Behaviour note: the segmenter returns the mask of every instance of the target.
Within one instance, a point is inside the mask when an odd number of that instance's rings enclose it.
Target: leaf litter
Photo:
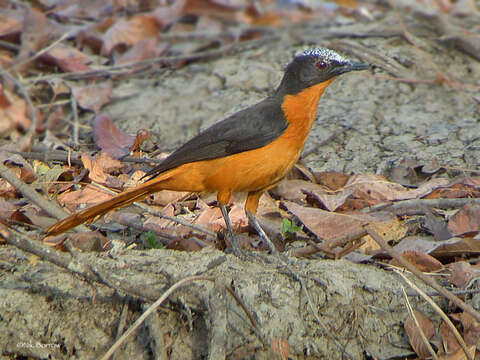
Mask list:
[[[268,37],[268,29],[247,29],[250,26],[276,27],[287,22],[301,22],[327,14],[317,9],[283,9],[273,1],[263,5],[241,1],[213,1],[177,0],[168,5],[145,9],[148,3],[112,1],[79,1],[39,1],[26,11],[20,6],[12,6],[0,15],[0,38],[11,45],[2,52],[0,60],[3,68],[11,67],[23,77],[32,76],[30,90],[36,103],[40,120],[35,130],[45,132],[43,153],[62,148],[67,160],[58,165],[39,160],[31,162],[20,154],[13,155],[0,148],[0,160],[20,179],[47,197],[54,198],[72,212],[113,197],[111,190],[121,191],[138,184],[148,165],[121,161],[130,155],[138,159],[144,156],[142,145],[151,134],[141,128],[135,136],[121,132],[101,109],[116,98],[110,79],[125,78],[135,73],[182,66],[191,61],[189,55],[242,41]],[[448,268],[450,283],[461,290],[478,277],[480,270],[475,262],[480,252],[480,204],[468,202],[455,208],[428,208],[428,199],[478,199],[480,195],[480,178],[475,176],[448,179],[442,176],[446,169],[434,160],[428,165],[405,158],[387,177],[369,174],[347,174],[331,172],[313,173],[313,178],[299,171],[294,177],[284,181],[262,197],[258,211],[259,217],[286,249],[309,242],[325,244],[353,234],[367,224],[372,225],[410,261],[423,271],[433,272]],[[163,191],[146,200],[167,216],[180,218],[219,234],[216,239],[169,219],[126,208],[106,217],[105,221],[142,224],[140,229],[129,230],[134,234],[146,229],[165,239],[166,248],[195,252],[206,246],[225,247],[225,224],[212,194],[197,194]],[[19,223],[44,228],[55,221],[36,205],[27,203],[16,189],[2,178],[0,182],[0,223],[13,227]],[[1,83],[0,91],[0,137],[14,143],[33,126],[27,101],[12,90],[11,84]],[[93,112],[96,116],[83,132],[84,137],[92,136],[99,153],[86,146],[80,152],[58,128],[76,121],[69,116],[70,96],[74,98],[80,110]],[[243,212],[242,198],[236,196],[229,208],[229,214],[242,246],[252,249],[262,249]],[[100,231],[43,239],[46,244],[60,248],[68,237],[74,246],[83,251],[105,251],[108,242]],[[452,315],[461,326],[468,345],[477,345],[479,338],[480,324],[466,313]],[[407,200],[418,200],[418,208],[424,214],[400,215],[387,209],[372,212],[370,207],[401,202]],[[366,255],[361,261],[385,258],[385,253],[366,235],[360,246],[351,249]],[[443,350],[449,354],[460,349],[449,329],[442,323],[440,330]],[[420,358],[426,356],[409,318],[404,324],[412,346]],[[94,79],[78,86],[70,84],[62,74],[80,79],[87,74]],[[428,338],[432,337],[432,326],[423,314],[416,313]],[[227,32],[229,24],[248,26],[236,34]],[[288,342],[283,341],[282,348],[277,344],[274,350],[288,356]],[[287,236],[282,231],[285,219],[295,225]],[[106,234],[112,229],[98,221],[96,227]],[[73,153],[81,160],[81,164],[69,162]],[[51,73],[37,82],[37,73]],[[445,12],[455,10],[447,0]],[[331,257],[336,253],[324,252],[322,256]]]

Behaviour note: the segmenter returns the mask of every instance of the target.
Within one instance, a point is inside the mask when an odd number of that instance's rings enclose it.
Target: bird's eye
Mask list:
[[[318,61],[316,64],[317,68],[321,69],[325,69],[327,67],[327,63],[322,61]]]

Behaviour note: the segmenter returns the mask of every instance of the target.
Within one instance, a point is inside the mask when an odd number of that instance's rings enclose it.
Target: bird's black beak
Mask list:
[[[365,70],[370,68],[370,65],[368,64],[356,62],[346,62],[346,63],[336,66],[332,71],[334,76],[337,76],[343,74],[347,72],[354,71]]]

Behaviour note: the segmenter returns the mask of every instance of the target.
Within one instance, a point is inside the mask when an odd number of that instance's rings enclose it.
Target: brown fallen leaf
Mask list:
[[[454,215],[450,219],[448,225],[448,229],[453,236],[460,236],[473,235],[477,234],[480,230],[480,205],[471,203],[465,205]]]
[[[93,61],[84,53],[70,46],[65,45],[60,43],[39,57],[39,61],[40,60],[46,63],[58,66],[58,68],[65,72],[74,72],[90,70],[89,64]]]
[[[406,332],[409,340],[409,342],[415,352],[420,359],[425,359],[431,356],[431,355],[420,334],[419,330],[416,325],[412,315],[409,315],[405,321],[404,326]],[[427,339],[429,339],[433,336],[435,332],[435,328],[433,322],[421,312],[415,309],[413,312],[417,320],[422,331]]]
[[[28,115],[29,111],[25,100],[13,93],[5,89],[0,82],[0,136],[5,137],[15,131],[27,131],[31,125],[31,120]]]
[[[468,263],[464,261],[459,261],[449,264],[448,268],[450,273],[449,279],[450,283],[454,285],[459,288],[463,288],[464,286],[468,285],[470,281],[474,278],[480,277],[480,269],[475,269]]]
[[[355,197],[368,200],[389,201],[395,201],[411,199],[424,197],[436,188],[446,186],[451,182],[448,179],[436,178],[422,184],[416,189],[408,189],[399,184],[387,181],[384,177],[377,175],[353,175],[348,181],[344,188],[353,190]]]
[[[100,114],[95,117],[93,124],[93,134],[96,145],[108,154],[114,158],[119,158],[128,154],[135,141],[135,137],[127,134],[119,130],[108,116]]]
[[[103,83],[85,86],[83,87],[72,87],[73,94],[78,105],[83,109],[92,111],[98,113],[104,105],[108,103],[111,99],[113,91],[111,82],[103,82]]]
[[[147,38],[156,38],[162,29],[152,15],[140,14],[127,19],[121,18],[117,21],[103,34],[102,39],[103,41],[102,54],[106,55],[110,55],[114,49],[122,45],[129,47]]]
[[[434,272],[443,269],[443,264],[439,261],[433,257],[429,255],[419,251],[413,250],[407,250],[401,254],[404,258],[412,264],[418,269],[423,272]],[[392,259],[389,264],[399,267],[403,267],[396,259]]]
[[[339,214],[315,208],[305,207],[289,201],[280,202],[294,215],[312,232],[321,239],[330,240],[336,239],[358,231],[364,225],[371,223],[375,223],[393,218],[391,214],[382,214],[376,217],[367,214],[359,213]]]
[[[24,25],[21,34],[21,46],[15,63],[22,65],[15,68],[19,71],[25,71],[31,66],[31,62],[26,62],[38,51],[47,45],[49,41],[51,41],[61,36],[64,31],[59,25],[56,25],[47,18],[44,13],[32,7],[29,7],[24,18]]]
[[[459,314],[459,319],[461,322],[463,329],[463,336],[465,343],[469,346],[475,346],[479,344],[480,338],[480,323],[473,316],[466,312],[464,312]]]
[[[450,354],[455,353],[458,349],[462,350],[461,347],[452,331],[448,325],[443,321],[442,322],[440,326],[440,334],[442,339],[443,349],[446,354]]]
[[[323,189],[323,186],[304,180],[295,179],[293,180],[284,180],[275,187],[270,190],[270,192],[279,198],[296,202],[301,202],[305,203],[306,193],[311,193],[317,190],[320,191]]]
[[[169,44],[166,42],[158,43],[158,40],[154,38],[146,38],[141,40],[136,43],[127,51],[119,56],[117,56],[115,60],[115,64],[119,65],[126,64],[131,64],[152,58],[159,57],[165,53],[169,47]],[[137,69],[133,66],[132,72]],[[138,65],[139,69],[142,65]]]
[[[352,196],[354,191],[351,189],[347,189],[336,193],[326,193],[323,189],[322,191],[314,190],[308,194],[312,196],[325,207],[328,211],[334,211],[344,205],[347,199]]]
[[[190,194],[189,192],[185,192],[166,190],[161,190],[163,191],[156,192],[153,196],[152,203],[156,205],[165,206],[170,203],[176,202]]]
[[[334,171],[327,171],[325,172],[320,172],[314,173],[315,179],[317,183],[324,186],[332,191],[336,191],[342,189],[346,184],[350,177],[350,175]]]
[[[104,173],[109,174],[116,173],[120,171],[124,168],[124,164],[118,160],[111,157],[111,156],[104,152],[100,152],[96,157],[95,159],[98,166],[102,169]]]
[[[82,207],[93,205],[110,199],[114,196],[90,184],[88,184],[84,189],[61,193],[63,194],[58,195],[57,200],[58,202],[72,211],[74,211]]]

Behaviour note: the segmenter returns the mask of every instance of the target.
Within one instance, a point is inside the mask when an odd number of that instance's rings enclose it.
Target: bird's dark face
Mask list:
[[[290,64],[288,64],[285,70],[285,74],[281,84],[278,90],[288,94],[295,94],[307,88],[329,80],[344,73],[351,71],[362,70],[368,69],[370,65],[351,61],[333,51],[325,48],[313,48],[305,51],[297,55]]]

